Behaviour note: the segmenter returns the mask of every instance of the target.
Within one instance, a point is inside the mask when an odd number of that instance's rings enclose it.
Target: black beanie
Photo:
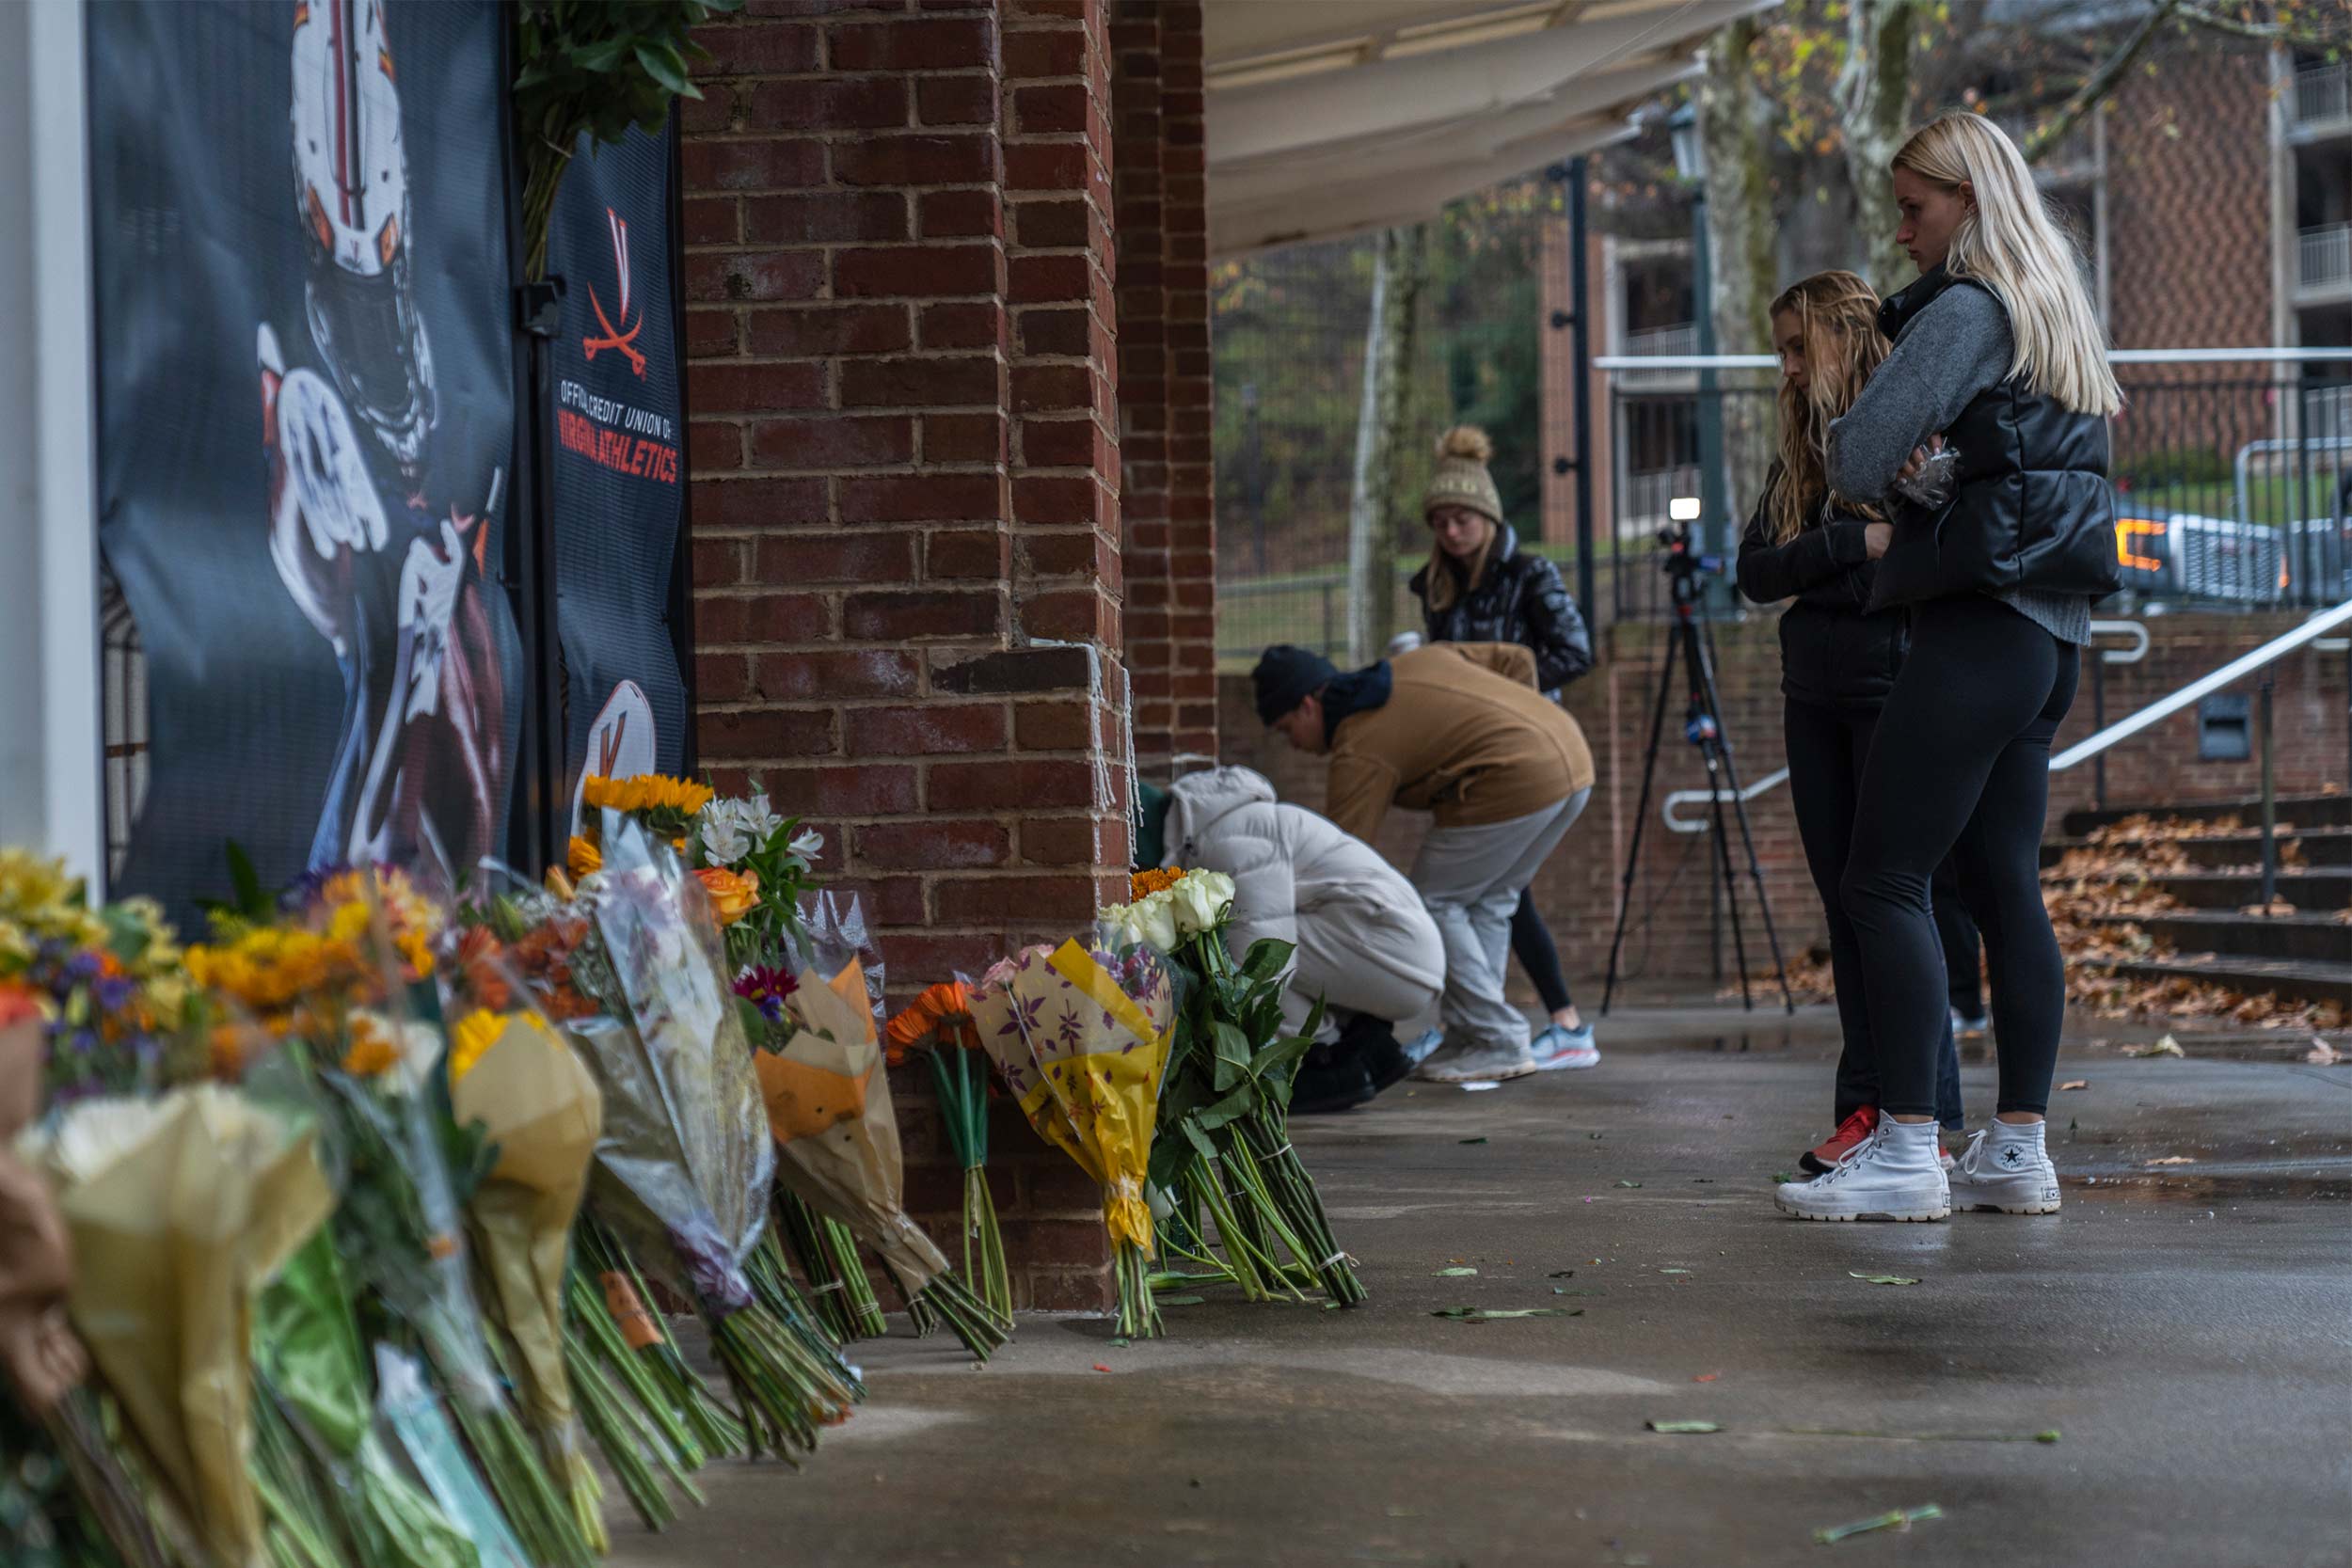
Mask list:
[[[1256,710],[1263,722],[1269,726],[1290,714],[1308,697],[1313,695],[1335,678],[1339,672],[1329,659],[1301,646],[1283,644],[1266,648],[1252,673]]]

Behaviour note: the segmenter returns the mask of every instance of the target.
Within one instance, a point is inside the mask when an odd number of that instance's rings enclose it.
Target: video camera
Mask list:
[[[1727,570],[1725,558],[1699,553],[1694,547],[1690,525],[1700,516],[1701,502],[1696,498],[1674,498],[1669,504],[1671,522],[1657,531],[1656,538],[1665,552],[1661,564],[1677,594],[1695,594],[1697,579],[1707,575],[1722,575]]]

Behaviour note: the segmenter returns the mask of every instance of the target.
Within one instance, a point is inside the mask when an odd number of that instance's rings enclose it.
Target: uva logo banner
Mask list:
[[[627,357],[635,375],[641,380],[646,375],[646,356],[631,345],[645,324],[641,307],[638,321],[625,331],[612,325],[592,283],[589,287],[591,304],[604,336],[582,338],[583,357],[592,364],[601,350],[616,350]],[[630,277],[627,223],[610,206],[605,210],[611,230],[618,285],[618,316],[625,325],[628,321],[630,302]]]

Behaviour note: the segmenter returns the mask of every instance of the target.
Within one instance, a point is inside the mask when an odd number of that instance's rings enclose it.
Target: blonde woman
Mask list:
[[[1831,491],[1824,472],[1829,424],[1848,411],[1888,351],[1875,323],[1881,301],[1865,280],[1848,271],[1831,271],[1804,278],[1772,301],[1769,318],[1780,367],[1778,455],[1741,542],[1736,569],[1742,593],[1758,603],[1794,600],[1778,621],[1783,659],[1784,729],[1791,800],[1808,867],[1825,908],[1842,1041],[1829,1135],[1798,1157],[1804,1170],[1821,1174],[1864,1144],[1875,1128],[1882,1090],[1865,993],[1860,945],[1839,900],[1865,768],[1881,711],[1905,655],[1907,617],[1899,608],[1870,611],[1874,541],[1882,547],[1890,527],[1877,509],[1853,506]],[[1936,1096],[1938,1121],[1957,1132],[1963,1117],[1956,1049],[1947,1029],[1939,1055]],[[1939,886],[1938,919],[1950,898]]]
[[[1923,276],[1883,307],[1879,325],[1895,345],[1848,413],[1830,425],[1826,481],[1849,501],[1889,507],[1890,530],[1870,542],[1879,562],[1871,604],[1910,607],[1911,647],[1882,712],[1866,769],[1841,897],[1861,945],[1870,1022],[1883,1082],[1882,1117],[1869,1142],[1823,1178],[1779,1188],[1779,1207],[1799,1218],[1939,1220],[1958,1207],[2055,1214],[2060,1198],[2042,1128],[2064,1007],[2064,965],[2039,893],[2050,739],[2071,705],[2091,602],[2119,586],[2106,420],[2122,404],[2073,246],[2048,214],[2020,152],[1988,119],[1962,113],[1938,119],[1908,140],[1892,164],[1899,238]],[[1947,975],[1931,908],[1931,874],[1955,850],[1986,943],[2000,1081],[1997,1113],[1947,1178],[1939,1164],[1933,1091],[1938,1043],[1947,1025]],[[1947,498],[1927,497],[1937,467],[1949,467]]]
[[[1535,657],[1537,686],[1550,698],[1592,668],[1592,649],[1584,622],[1551,560],[1519,548],[1515,531],[1503,518],[1500,495],[1489,467],[1493,450],[1487,434],[1473,425],[1456,425],[1438,436],[1437,466],[1423,498],[1423,516],[1433,539],[1429,561],[1408,584],[1423,608],[1427,640],[1432,642],[1510,642],[1527,647]],[[1549,1022],[1535,1037],[1534,1053],[1543,1070],[1590,1068],[1600,1061],[1594,1035],[1570,995],[1556,946],[1529,889],[1523,893],[1511,920],[1511,951],[1536,989]],[[1436,1043],[1426,1035],[1408,1049],[1424,1050]]]

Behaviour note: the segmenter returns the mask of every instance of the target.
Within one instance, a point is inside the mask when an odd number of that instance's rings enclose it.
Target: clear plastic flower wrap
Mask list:
[[[1897,493],[1928,511],[1939,511],[1950,502],[1956,493],[1960,452],[1956,447],[1946,444],[1933,450],[1922,460],[1916,472],[1897,480],[1895,486]]]
[[[604,1117],[594,1188],[597,1209],[643,1261],[678,1285],[716,1322],[752,1304],[754,1294],[741,1268],[765,1226],[773,1157],[722,942],[700,887],[671,852],[633,823],[610,813],[605,822],[603,869],[580,889],[579,902],[594,925],[609,974],[588,983],[613,1010],[571,1025],[604,1086]]]

